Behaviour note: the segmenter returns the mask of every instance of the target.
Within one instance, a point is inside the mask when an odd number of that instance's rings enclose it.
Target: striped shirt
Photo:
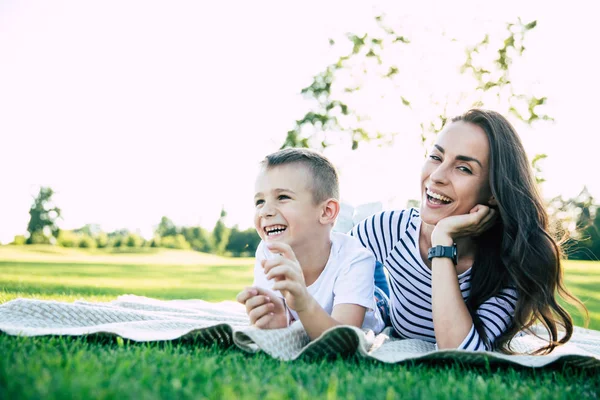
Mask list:
[[[419,236],[421,221],[418,210],[412,208],[400,211],[385,211],[374,215],[364,220],[354,227],[350,233],[358,238],[363,246],[371,250],[379,262],[385,265],[389,273],[391,294],[390,299],[391,319],[394,330],[401,338],[414,338],[436,343],[432,314],[432,276],[431,271],[421,258],[419,247]],[[498,295],[487,300],[476,310],[485,331],[486,341],[473,326],[458,348],[471,351],[482,350],[492,351],[495,339],[507,329],[513,317],[517,298],[516,291],[511,288],[505,288]],[[471,268],[457,276],[463,299],[467,300],[470,292]]]

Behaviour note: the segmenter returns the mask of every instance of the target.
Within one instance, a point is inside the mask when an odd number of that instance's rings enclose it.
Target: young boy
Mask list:
[[[270,329],[287,327],[293,320],[300,320],[311,339],[315,339],[328,329],[337,325],[351,325],[379,332],[385,327],[374,299],[374,277],[375,259],[372,253],[364,248],[358,240],[348,235],[331,231],[340,210],[338,177],[335,168],[325,157],[313,151],[293,148],[282,150],[267,156],[263,161],[256,182],[255,209],[255,227],[262,240],[257,249],[253,287],[247,288],[236,297],[239,302],[245,304],[251,323],[260,328]]]

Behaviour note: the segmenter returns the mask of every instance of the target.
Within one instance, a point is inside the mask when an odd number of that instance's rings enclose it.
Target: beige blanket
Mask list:
[[[0,305],[0,330],[10,335],[36,336],[45,335],[75,335],[104,334],[115,335],[134,341],[160,341],[191,338],[200,342],[225,346],[234,345],[245,351],[252,352],[262,351],[275,358],[286,360],[320,357],[357,355],[387,363],[395,363],[411,360],[436,360],[451,359],[474,365],[511,364],[537,368],[568,365],[586,369],[600,369],[600,332],[576,328],[573,338],[568,344],[557,349],[551,355],[543,356],[520,355],[512,356],[490,352],[472,352],[451,350],[437,351],[432,343],[412,339],[402,340],[391,338],[385,332],[376,336],[353,327],[343,326],[333,328],[311,343],[299,321],[288,328],[275,330],[261,330],[251,327],[242,306],[234,302],[212,303],[200,300],[177,300],[165,301],[130,295],[125,295],[112,302],[94,303],[79,301],[72,303],[26,299],[17,299]],[[544,342],[532,335],[524,335],[513,340],[513,348],[522,353],[532,352]]]

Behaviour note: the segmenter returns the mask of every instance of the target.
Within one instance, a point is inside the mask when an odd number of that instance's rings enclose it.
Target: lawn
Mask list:
[[[525,369],[477,369],[456,364],[424,364],[386,365],[360,359],[284,362],[271,359],[263,354],[249,355],[236,349],[208,348],[186,342],[140,344],[93,338],[22,338],[0,335],[0,399],[111,398],[151,399],[156,398],[341,398],[345,399],[414,398],[598,398],[600,391],[600,377],[573,370],[536,371]],[[93,301],[110,301],[118,295],[128,293],[164,299],[199,298],[215,301],[232,299],[241,288],[252,282],[252,260],[224,258],[191,252],[162,250],[138,254],[117,254],[45,247],[16,248],[5,246],[0,248],[0,303],[19,297],[39,298],[69,301],[82,298]],[[568,262],[566,280],[568,287],[584,301],[590,310],[591,328],[600,330],[600,263]]]

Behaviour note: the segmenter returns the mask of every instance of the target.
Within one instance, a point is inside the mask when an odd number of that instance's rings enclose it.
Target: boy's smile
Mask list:
[[[312,185],[312,177],[308,168],[300,163],[294,163],[260,169],[255,186],[255,227],[259,235],[264,242],[277,241],[282,241],[290,246],[307,244],[320,225],[319,221],[320,207],[313,202]]]

